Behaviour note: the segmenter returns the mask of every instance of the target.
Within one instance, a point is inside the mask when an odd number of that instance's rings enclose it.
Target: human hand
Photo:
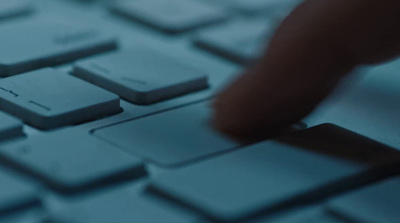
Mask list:
[[[400,54],[400,1],[396,0],[306,0],[287,17],[278,29],[271,41],[266,53],[258,63],[237,79],[220,94],[214,102],[214,118],[213,122],[216,128],[225,133],[235,137],[246,137],[274,132],[305,117],[331,92],[344,76],[357,66],[382,62]]]

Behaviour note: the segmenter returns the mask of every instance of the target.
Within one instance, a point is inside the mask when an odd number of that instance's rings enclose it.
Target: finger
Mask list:
[[[274,36],[266,53],[260,62],[244,75],[240,77],[218,96],[214,104],[214,125],[221,131],[236,136],[244,136],[277,129],[301,119],[313,110],[319,102],[325,98],[334,88],[343,76],[348,73],[356,66],[361,64],[378,62],[391,58],[400,52],[400,37],[399,33],[400,21],[400,0],[308,0],[296,9],[282,24]]]

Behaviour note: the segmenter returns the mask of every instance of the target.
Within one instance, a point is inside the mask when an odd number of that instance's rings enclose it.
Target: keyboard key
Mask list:
[[[332,216],[325,212],[324,208],[322,206],[315,206],[303,208],[299,208],[298,210],[289,210],[285,212],[281,213],[278,212],[276,216],[274,215],[273,217],[269,216],[264,218],[262,217],[254,221],[249,221],[252,223],[267,223],[265,222],[272,223],[349,223],[341,220]]]
[[[117,190],[101,194],[97,194],[97,196],[92,196],[87,199],[82,199],[72,203],[64,209],[51,213],[46,222],[59,223],[109,223],[114,222],[123,223],[127,222],[148,223],[182,223],[197,222],[186,215],[176,211],[168,205],[163,205],[144,196],[139,196],[138,191],[117,188]]]
[[[221,21],[227,17],[226,13],[220,9],[202,2],[194,0],[137,0],[133,1],[121,1],[115,4],[112,8],[113,11],[119,14],[132,19],[137,20],[166,32],[176,33],[186,31],[201,26]]]
[[[206,88],[208,87],[207,76],[202,72],[184,65],[165,56],[143,49],[132,49],[101,56],[79,62],[75,67],[74,75],[115,93],[127,100],[137,104],[149,104]]]
[[[0,26],[0,57],[0,76],[9,76],[25,72],[43,67],[56,65],[74,60],[86,56],[102,52],[111,50],[116,48],[116,42],[114,38],[93,29],[83,28],[79,26],[55,21],[42,21],[42,19],[31,19],[15,23],[9,23]]]
[[[194,39],[195,44],[200,47],[239,63],[246,64],[259,58],[264,50],[264,44],[268,41],[268,37],[272,31],[272,26],[267,21],[259,20],[236,20],[228,23],[207,28],[198,32]]]
[[[28,173],[37,177],[53,188],[65,193],[72,193],[105,185],[124,180],[136,178],[143,175],[145,172],[143,164],[136,158],[120,150],[85,133],[69,131],[63,131],[42,136],[31,137],[27,140],[20,141],[3,146],[0,150],[0,156],[16,167],[24,170]]]
[[[31,182],[23,178],[18,175],[3,168],[0,168],[0,215],[7,213],[7,212],[37,204],[39,203],[38,191],[38,187]]]
[[[0,0],[0,20],[1,20],[17,16],[25,15],[28,14],[33,11],[32,6],[29,1],[23,0]]]
[[[275,208],[291,207],[302,202],[310,202],[359,185],[387,174],[387,170],[398,168],[399,162],[399,152],[343,129],[330,125],[322,125],[317,127],[299,132],[276,141],[267,141],[212,159],[183,168],[171,171],[154,179],[151,185],[151,190],[184,203],[200,211],[215,220],[226,222],[242,220],[254,214],[271,211]],[[381,170],[382,165],[387,166]]]
[[[20,137],[24,135],[22,127],[23,127],[22,122],[19,120],[5,113],[1,112],[0,113],[0,140],[6,140],[11,139],[16,137]]]
[[[239,11],[243,13],[254,15],[254,13],[262,13],[268,15],[288,11],[295,7],[297,4],[303,0],[218,0],[213,2],[222,5],[227,8]]]
[[[399,210],[400,204],[400,178],[398,177],[388,180],[387,180],[348,194],[333,200],[329,203],[328,208],[331,212],[357,223],[375,223],[398,222],[400,218],[400,214]]]
[[[161,165],[178,165],[214,154],[233,149],[239,146],[239,144],[221,135],[217,132],[209,125],[210,109],[207,103],[200,103],[160,113],[97,130],[94,134],[98,137],[120,147],[125,150],[131,153]]]
[[[49,68],[39,70],[11,77],[0,80],[0,109],[12,114],[20,118],[27,123],[42,129],[47,129],[74,124],[98,118],[116,113],[120,110],[119,101],[119,97],[114,94],[65,73]]]
[[[287,4],[288,0],[219,0],[215,2],[219,2],[231,8],[239,10],[246,13],[253,13],[263,11],[268,11],[273,9],[277,9],[277,7],[284,5],[282,4]]]

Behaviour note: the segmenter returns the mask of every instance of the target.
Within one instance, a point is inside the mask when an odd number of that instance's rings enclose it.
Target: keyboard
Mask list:
[[[210,124],[212,102],[215,95],[259,58],[280,23],[302,0],[0,0],[0,223],[159,223],[315,223],[395,223],[400,221],[400,115],[399,60],[376,66],[361,67],[309,116],[289,130],[272,138],[248,142],[238,142],[214,130]]]

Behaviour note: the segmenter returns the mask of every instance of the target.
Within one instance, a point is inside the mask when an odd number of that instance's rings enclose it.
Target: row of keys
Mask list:
[[[48,222],[59,223],[108,223],[115,222],[122,223],[129,222],[152,223],[186,223],[197,222],[192,216],[187,216],[183,213],[177,212],[167,204],[158,202],[145,196],[140,195],[137,191],[133,190],[128,187],[125,187],[104,193],[74,202],[65,209],[51,213],[48,217]]]
[[[3,54],[0,53],[0,76],[8,76],[48,66],[56,65],[101,52],[111,50],[116,48],[116,42],[113,37],[93,29],[69,24],[62,22],[40,20],[40,19],[27,20],[27,21],[11,23],[0,26],[0,30],[3,34],[0,38],[0,44]],[[232,58],[240,62],[251,60],[258,58],[264,42],[266,42],[264,34],[270,32],[271,29],[267,22],[253,21],[241,22],[233,21],[227,24],[215,27],[200,33],[195,39],[195,43],[218,54],[222,54],[228,58]],[[180,11],[165,1],[166,5],[150,1],[140,1],[119,3],[115,5],[117,11],[125,11],[136,15],[143,11],[143,16],[148,16],[148,18],[158,18],[152,14],[160,16],[163,15],[155,6],[166,9],[162,10],[166,16],[178,17],[175,21],[190,23],[185,25],[181,25],[181,29],[188,29],[188,27],[197,27],[198,24],[207,23],[200,18],[206,21],[215,17],[224,17],[222,16],[211,16],[210,14],[220,15],[222,13],[211,13],[206,6],[201,7],[197,7],[197,4],[204,4],[194,0],[190,1],[184,1],[174,0],[180,7],[181,11],[187,14],[171,13],[168,9]],[[159,18],[155,24],[162,22],[169,24],[172,19]],[[22,32],[27,32],[32,33],[30,36],[18,34]],[[183,19],[179,16],[193,16],[192,20],[187,18]],[[19,39],[14,37],[19,35]],[[14,2],[13,7],[16,7]]]
[[[151,189],[159,194],[165,195],[198,210],[214,220],[225,222],[235,222],[257,214],[284,207],[288,208],[292,205],[314,201],[336,193],[362,185],[369,181],[379,179],[393,173],[400,164],[400,152],[333,125],[322,125],[307,130],[301,131],[274,141],[269,141],[253,145],[225,155],[167,173],[154,179],[151,184]]]
[[[50,68],[46,68],[10,77],[0,80],[0,109],[20,118],[30,125],[43,129],[48,129],[75,124],[100,118],[107,115],[111,115],[120,111],[118,96],[95,86],[99,86],[117,94],[127,100],[137,104],[150,104],[207,88],[208,84],[207,76],[200,71],[148,50],[132,49],[93,58],[79,62],[75,67],[74,75],[86,80],[86,82],[59,71]],[[9,126],[5,125],[4,129],[9,129]]]
[[[194,37],[194,44],[213,53],[242,64],[247,64],[254,61],[260,57],[270,36],[280,21],[298,4],[299,0],[239,0],[231,1],[221,0],[217,1],[181,0],[143,0],[141,1],[119,1],[111,6],[111,10],[116,13],[151,26],[163,31],[175,33],[179,33],[196,28],[206,24],[212,24],[214,25],[203,30],[198,30]],[[230,19],[228,22],[222,23],[228,16],[225,10],[220,8],[228,9],[232,8],[247,12],[265,11],[268,16],[252,19]]]
[[[400,186],[400,177],[394,177],[345,194],[332,199],[324,204],[306,208],[288,214],[284,217],[261,219],[256,221],[252,221],[252,223],[260,223],[264,222],[279,223],[315,223],[319,222],[328,223],[380,223],[397,222],[400,217],[398,210],[400,203],[400,194],[398,189]]]
[[[160,198],[166,196],[170,202],[175,200],[194,209],[208,217],[219,222],[234,222],[279,208],[290,208],[294,205],[312,202],[365,184],[398,173],[400,158],[399,152],[376,142],[333,125],[322,125],[274,140],[260,143],[195,164],[183,168],[173,169],[150,179],[149,193]],[[169,210],[170,205],[153,203],[139,195],[128,191],[122,192],[112,191],[97,197],[82,200],[71,204],[68,208],[50,215],[52,222],[106,222],[110,219],[117,219],[122,222],[126,219],[145,219],[159,220],[158,216],[164,216],[164,222],[198,222]],[[301,214],[279,220],[266,222],[301,222],[308,223],[312,220],[316,222],[333,221],[339,216],[360,223],[368,222],[369,218],[375,220],[370,222],[391,222],[398,217],[396,208],[400,199],[393,191],[397,189],[399,181],[393,180],[351,193],[330,201],[324,210],[334,215],[313,213]],[[7,156],[18,148],[10,147],[6,150]],[[157,138],[151,138],[155,143],[164,144]],[[196,147],[188,146],[186,150],[195,151]],[[26,162],[13,156],[13,159],[20,163]],[[128,137],[135,137],[136,132],[131,132]],[[384,208],[380,206],[390,205],[394,208]],[[368,211],[381,214],[368,215]],[[110,210],[106,214],[99,210]],[[43,162],[39,158],[35,162]],[[67,159],[74,159],[71,155]]]
[[[355,223],[382,223],[397,222],[400,216],[398,210],[400,203],[400,193],[397,191],[400,186],[400,177],[395,177],[340,196],[330,200],[325,203],[286,212],[272,216],[265,216],[246,222],[257,223],[344,223],[350,222]],[[66,209],[53,213],[49,217],[49,221],[57,223],[75,222],[78,223],[96,223],[109,222],[113,219],[122,222],[136,220],[142,222],[207,222],[199,220],[197,216],[190,214],[185,214],[169,207],[171,206],[146,196],[131,195],[128,188],[123,188],[115,191],[102,194],[100,196],[82,200],[71,204]],[[109,210],[106,212],[101,210]]]

